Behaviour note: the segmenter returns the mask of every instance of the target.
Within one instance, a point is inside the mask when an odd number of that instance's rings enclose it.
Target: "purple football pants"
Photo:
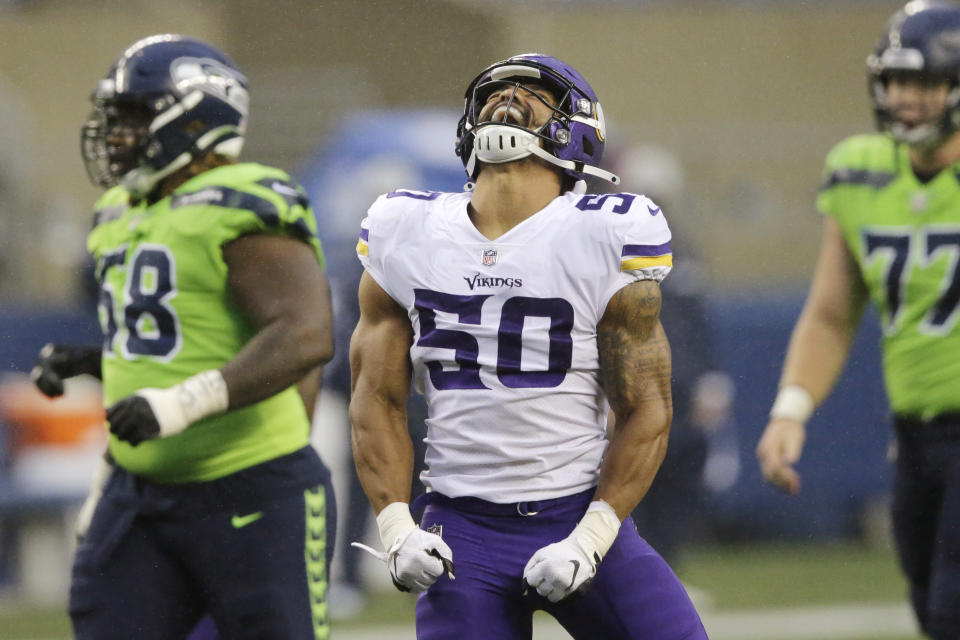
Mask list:
[[[488,640],[528,640],[532,634],[532,613],[542,609],[554,617],[577,640],[707,640],[707,635],[695,609],[680,582],[664,560],[639,536],[631,519],[627,518],[588,589],[554,604],[533,591],[522,593],[523,568],[537,549],[567,537],[589,506],[594,490],[570,496],[539,502],[496,504],[473,498],[449,498],[433,493],[421,497],[426,504],[420,527],[440,534],[452,550],[456,573],[453,581],[445,575],[419,597],[416,609],[417,640]]]

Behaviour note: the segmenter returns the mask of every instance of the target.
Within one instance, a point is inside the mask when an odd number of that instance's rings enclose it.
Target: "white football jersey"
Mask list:
[[[398,190],[377,199],[362,222],[358,255],[368,273],[408,314],[415,334],[410,351],[416,389],[426,396],[428,407],[425,487],[451,497],[471,496],[502,503],[548,499],[577,493],[596,485],[606,443],[605,434],[608,405],[598,379],[597,326],[611,297],[623,286],[641,279],[661,280],[671,269],[670,230],[658,206],[645,197],[633,194],[578,195],[567,192],[495,240],[488,240],[475,228],[466,211],[471,194]]]

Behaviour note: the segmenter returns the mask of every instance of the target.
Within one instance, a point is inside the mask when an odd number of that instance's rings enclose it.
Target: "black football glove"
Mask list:
[[[47,343],[39,353],[37,362],[30,375],[32,381],[43,394],[52,398],[60,396],[64,393],[64,379],[83,374],[89,374],[99,379],[102,377],[101,370],[101,362],[102,352],[100,347],[80,347]]]
[[[132,395],[120,400],[106,410],[106,417],[109,424],[109,430],[119,439],[127,442],[134,446],[146,440],[159,437],[161,432],[160,425],[152,407],[147,399],[139,395]]]
[[[218,370],[211,369],[197,374],[169,388],[142,388],[133,395],[124,398],[107,409],[106,416],[112,433],[118,438],[135,446],[145,440],[176,435],[192,424],[207,417],[220,414],[229,408],[229,395],[226,383]]]

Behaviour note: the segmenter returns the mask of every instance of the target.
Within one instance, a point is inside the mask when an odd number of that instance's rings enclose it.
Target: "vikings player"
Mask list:
[[[357,251],[365,269],[359,288],[361,316],[351,343],[353,440],[358,473],[374,509],[389,570],[397,588],[418,592],[417,631],[419,639],[530,638],[533,610],[546,609],[576,638],[706,639],[695,609],[671,569],[638,534],[629,515],[649,487],[665,453],[671,417],[669,346],[659,320],[659,282],[671,269],[670,232],[660,207],[645,197],[629,193],[585,195],[584,178],[591,174],[617,183],[618,177],[598,167],[606,137],[603,113],[594,91],[575,69],[551,56],[525,53],[489,66],[468,85],[456,148],[474,186],[465,194],[399,190],[378,198],[363,221]],[[412,456],[404,411],[411,377],[428,402],[424,512],[418,527],[408,504]],[[617,420],[608,442],[607,414],[611,407]]]

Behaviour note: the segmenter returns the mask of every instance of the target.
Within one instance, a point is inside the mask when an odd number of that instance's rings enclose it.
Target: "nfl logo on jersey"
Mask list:
[[[482,251],[482,262],[483,266],[492,266],[496,264],[498,255],[497,250],[493,249],[487,249]]]

